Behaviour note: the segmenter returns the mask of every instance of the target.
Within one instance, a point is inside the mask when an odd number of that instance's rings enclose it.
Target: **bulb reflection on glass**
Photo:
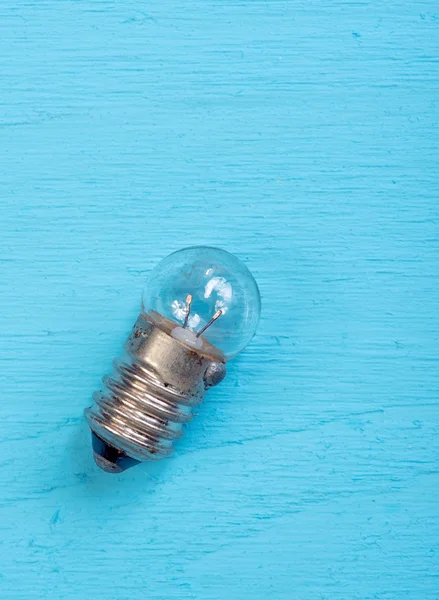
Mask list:
[[[156,266],[148,279],[143,296],[143,310],[153,318],[158,314],[176,324],[171,333],[172,337],[200,351],[207,343],[218,349],[226,361],[242,351],[252,338],[256,330],[260,314],[260,296],[256,282],[247,267],[235,256],[221,249],[201,246],[187,248],[171,254]]]
[[[142,295],[142,310],[125,345],[125,354],[115,362],[113,374],[103,379],[103,389],[93,395],[94,404],[85,411],[92,433],[92,441],[95,461],[103,470],[113,473],[120,472],[142,461],[162,458],[172,453],[174,442],[183,434],[183,425],[193,417],[192,408],[201,402],[207,390],[221,382],[226,373],[226,361],[242,351],[254,335],[260,317],[260,296],[256,282],[247,268],[238,258],[221,249],[209,247],[190,247],[171,254],[156,266],[151,273]]]

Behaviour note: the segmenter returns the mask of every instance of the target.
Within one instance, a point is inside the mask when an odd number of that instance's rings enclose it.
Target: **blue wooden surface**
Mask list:
[[[71,1],[5,2],[0,4],[0,154],[1,182],[0,283],[1,495],[0,598],[8,599],[178,600],[292,600],[431,600],[439,598],[438,418],[439,194],[438,176],[439,16],[436,1],[346,2],[197,0],[158,2]],[[112,476],[99,471],[93,463],[83,411],[118,352],[139,308],[140,291],[149,268],[171,251],[197,242],[222,246],[244,259],[258,278],[263,298],[262,322],[253,344],[231,366],[227,380],[209,396],[172,459]]]

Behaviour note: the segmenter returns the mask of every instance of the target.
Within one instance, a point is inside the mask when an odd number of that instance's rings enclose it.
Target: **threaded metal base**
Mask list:
[[[127,342],[125,356],[115,361],[112,375],[103,378],[104,388],[93,396],[94,404],[84,412],[92,432],[117,453],[95,451],[95,460],[100,467],[109,472],[121,472],[123,461],[113,467],[110,463],[117,463],[110,457],[123,455],[139,461],[158,459],[172,454],[175,441],[183,435],[183,425],[193,418],[192,409],[202,402],[206,389],[220,382],[225,374],[225,365],[205,353],[197,352],[171,337],[168,332],[169,322],[158,315],[151,316],[141,313]]]
[[[133,358],[131,362],[120,360],[115,361],[115,370],[112,376],[104,378],[105,389],[94,394],[93,399],[95,404],[85,412],[90,426],[99,436],[138,460],[145,460],[164,457],[172,452],[173,442],[182,435],[182,424],[188,422],[192,417],[191,406],[202,401],[202,397],[188,396],[166,384],[150,369]]]

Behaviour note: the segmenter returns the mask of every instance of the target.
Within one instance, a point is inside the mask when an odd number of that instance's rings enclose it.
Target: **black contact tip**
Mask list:
[[[92,431],[92,443],[94,460],[99,467],[106,472],[111,473],[120,473],[141,462],[129,456],[124,452],[109,444]]]

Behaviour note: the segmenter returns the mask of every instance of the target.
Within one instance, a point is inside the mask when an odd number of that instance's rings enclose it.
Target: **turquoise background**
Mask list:
[[[439,598],[438,413],[439,206],[438,201],[439,11],[434,1],[359,1],[198,0],[157,2],[69,0],[3,1],[0,6],[0,393],[1,460],[0,479],[0,599],[187,600],[433,600]],[[255,341],[231,366],[225,383],[211,392],[171,459],[135,468],[115,477],[95,468],[83,411],[119,351],[140,307],[141,288],[151,266],[172,251],[191,244],[215,244],[239,255],[256,275],[263,297],[262,321]]]

